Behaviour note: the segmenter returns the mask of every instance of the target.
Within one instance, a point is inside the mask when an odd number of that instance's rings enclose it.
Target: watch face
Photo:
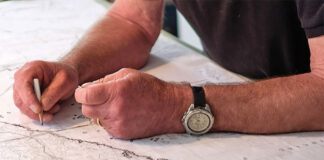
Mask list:
[[[196,113],[191,116],[190,117],[188,120],[188,127],[192,130],[196,132],[201,132],[205,130],[209,127],[210,121],[209,117],[205,114],[203,113]]]

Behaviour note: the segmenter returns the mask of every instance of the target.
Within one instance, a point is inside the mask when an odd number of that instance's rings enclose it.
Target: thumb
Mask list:
[[[115,81],[119,80],[119,79],[124,77],[135,71],[136,70],[131,69],[127,69],[123,68],[125,69],[120,69],[120,70],[114,73],[106,75],[105,77],[99,79],[92,82],[84,83],[82,86],[82,88],[86,88],[87,87],[95,84],[99,84],[108,82]]]
[[[88,105],[98,105],[106,103],[106,102],[109,98],[111,93],[110,92],[108,87],[106,86],[108,85],[107,83],[103,84],[97,83],[98,84],[93,84],[89,85],[85,88],[77,88],[75,92],[75,98],[78,103],[80,103]]]
[[[82,88],[85,88],[92,85],[96,84],[100,84],[105,83],[111,81],[117,80],[118,78],[116,74],[117,73],[113,73],[113,74],[106,75],[106,76],[97,80],[90,82],[84,83],[82,86]]]
[[[44,110],[47,111],[49,111],[58,101],[67,96],[66,94],[68,94],[73,88],[74,87],[64,74],[65,73],[58,73],[54,78],[47,88],[45,90],[43,94],[42,93],[42,98],[41,102]]]

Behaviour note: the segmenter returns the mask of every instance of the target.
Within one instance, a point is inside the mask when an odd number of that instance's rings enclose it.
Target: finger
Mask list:
[[[125,68],[124,68],[112,74],[107,75],[104,77],[99,79],[92,82],[89,82],[82,85],[81,87],[84,88],[88,87],[92,85],[99,84],[112,81],[115,81],[126,76],[131,73],[135,71],[136,70]]]
[[[38,114],[41,110],[41,105],[35,94],[34,88],[34,84],[33,80],[34,78],[38,78],[42,83],[43,79],[43,72],[42,68],[44,62],[38,61],[33,61],[35,62],[30,62],[25,64],[21,69],[16,72],[15,71],[14,79],[15,77],[14,90],[17,92],[19,92],[19,96],[22,102],[33,111]]]
[[[48,112],[49,113],[53,114],[57,113],[60,109],[61,108],[59,104],[55,104],[57,105],[53,105],[55,106],[51,108]]]
[[[105,86],[108,84],[94,84],[96,85],[92,85],[85,88],[77,88],[75,92],[75,98],[77,102],[87,105],[98,105],[103,104],[107,102],[111,93],[108,87]]]
[[[122,80],[130,74],[136,71],[137,70],[129,69],[122,69],[117,72],[106,76],[103,78],[93,82],[84,84],[82,87],[76,89],[75,94],[76,101],[83,104],[92,105],[97,105],[105,103],[113,93],[110,93],[114,90],[109,89],[112,87],[106,87],[109,86],[107,85],[112,86],[111,84],[117,81]]]
[[[49,111],[58,101],[62,99],[62,97],[65,97],[68,92],[69,91],[70,91],[73,86],[68,83],[68,74],[67,76],[65,72],[58,72],[52,81],[46,89],[42,95],[42,99],[41,101],[44,111]]]
[[[19,108],[22,113],[26,115],[30,118],[37,121],[40,121],[39,116],[40,115],[33,112],[33,111],[28,108],[21,107],[23,108]],[[53,115],[49,113],[45,113],[44,111],[43,116],[43,121],[45,122],[49,122],[53,119]]]
[[[28,78],[28,77],[23,81],[19,81],[21,80],[16,81],[14,85],[14,91],[15,95],[13,95],[17,98],[19,92],[19,99],[21,104],[15,104],[19,107],[18,105],[25,104],[23,105],[29,108],[35,113],[40,113],[41,109],[41,105],[35,94],[33,83],[33,78]]]
[[[86,105],[82,105],[82,111],[83,115],[84,115],[89,118],[93,119],[97,119],[98,118],[100,119],[106,116],[105,115],[106,113],[104,112],[102,107],[100,106],[94,106]]]
[[[33,112],[28,111],[31,109],[27,107],[24,107],[24,103],[23,102],[19,96],[17,91],[14,88],[13,98],[14,96],[14,102],[15,104],[21,112],[29,117],[34,120],[37,120],[38,119],[39,121],[38,114],[37,114],[32,111]]]
[[[39,113],[36,113],[29,108],[30,107],[24,107],[26,106],[21,99],[17,91],[14,91],[13,98],[14,96],[14,102],[17,107],[18,107],[21,112],[30,118],[34,120],[40,121],[39,120]],[[52,120],[53,119],[53,115],[47,113],[43,113],[43,118],[44,122],[48,122]]]
[[[85,88],[90,87],[92,85],[100,84],[114,80],[118,79],[117,78],[116,74],[108,74],[110,75],[106,75],[105,77],[99,79],[92,82],[85,83],[80,87]]]

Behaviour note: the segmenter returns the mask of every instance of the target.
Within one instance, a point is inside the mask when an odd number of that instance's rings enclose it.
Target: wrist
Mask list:
[[[181,133],[185,132],[185,129],[181,121],[182,118],[184,114],[188,109],[189,107],[193,102],[193,96],[191,87],[189,83],[187,84],[174,84],[173,95],[173,103],[172,107],[173,107],[175,111],[173,113],[171,117],[171,120],[172,132],[177,133]]]
[[[82,75],[80,74],[83,73],[79,71],[79,68],[77,64],[76,64],[72,61],[66,58],[62,58],[64,59],[59,60],[59,64],[60,63],[67,67],[76,75],[78,80],[78,84],[84,83],[83,82],[81,78]]]

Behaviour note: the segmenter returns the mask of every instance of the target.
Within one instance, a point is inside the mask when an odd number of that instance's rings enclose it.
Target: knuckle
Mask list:
[[[127,68],[122,68],[122,70],[121,68],[119,72],[122,72],[120,73],[125,72],[129,72],[133,69]]]
[[[133,74],[134,72],[138,72],[137,71],[131,68],[123,68],[119,70],[118,73],[124,75],[129,74]]]
[[[43,66],[47,63],[43,61],[39,61],[39,60],[37,61],[33,61],[25,63],[19,70],[15,72],[14,77],[15,80],[20,79],[22,77],[26,77],[26,74],[31,74],[30,70],[31,71],[35,72],[39,71],[39,68],[42,68],[38,66]]]
[[[30,68],[31,67],[37,66],[41,66],[46,64],[46,62],[38,60],[34,61],[28,62],[22,67]]]

